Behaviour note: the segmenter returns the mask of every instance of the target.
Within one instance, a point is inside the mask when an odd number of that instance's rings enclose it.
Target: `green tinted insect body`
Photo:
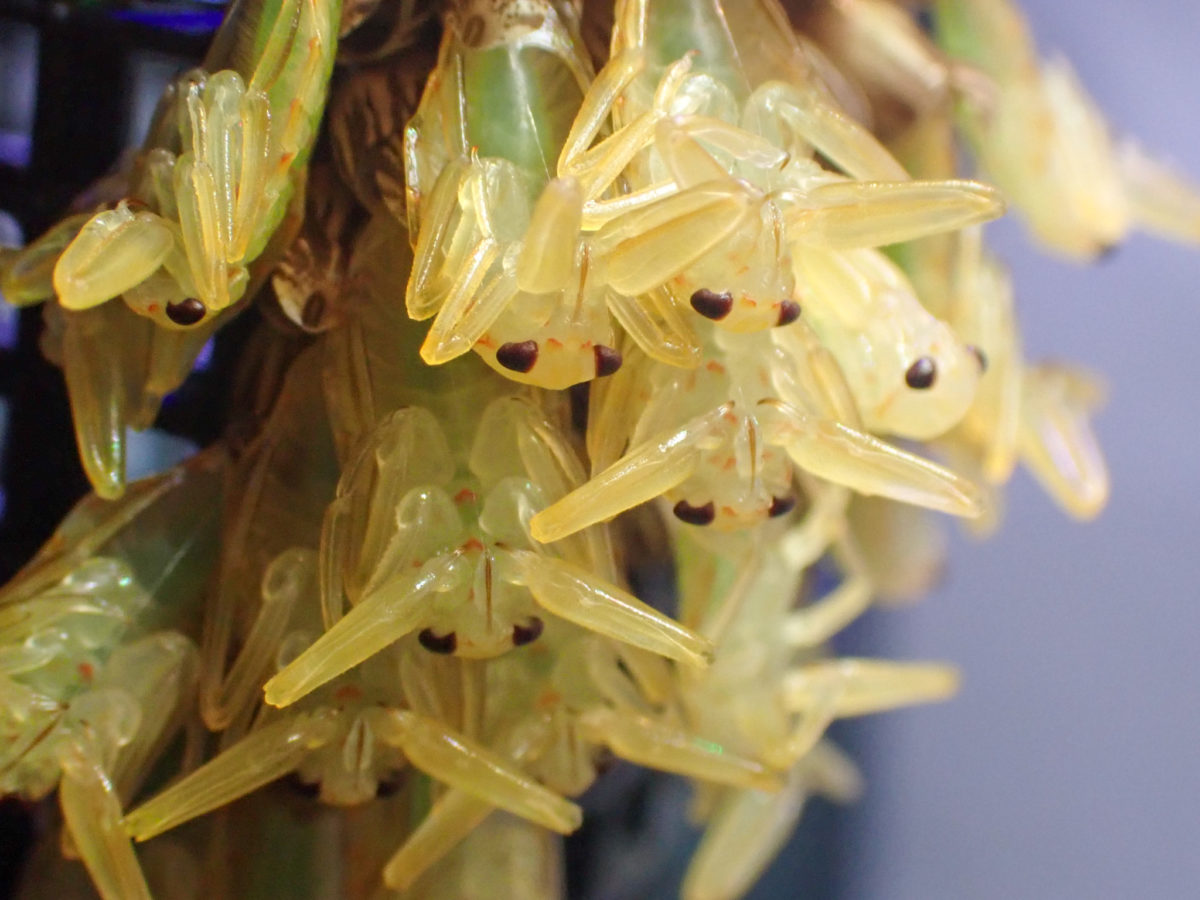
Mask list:
[[[594,78],[579,43],[573,14],[568,6],[516,1],[497,4],[459,4],[449,13],[439,61],[406,134],[405,149],[410,234],[415,236],[416,260],[406,295],[409,314],[415,319],[435,318],[421,352],[426,362],[437,365],[475,348],[488,364],[511,380],[556,389],[613,374],[622,362],[615,346],[614,318],[650,351],[678,364],[693,363],[697,352],[674,312],[612,287],[605,257],[591,237],[598,208],[623,202],[615,193],[621,172],[646,139],[643,128],[614,133],[594,144],[606,127],[627,67],[619,60]]]
[[[195,514],[201,499],[219,495],[224,461],[217,449],[166,475],[135,484],[123,502],[113,507],[93,496],[78,504],[51,541],[0,596],[0,779],[0,792],[36,800],[58,787],[67,831],[105,900],[149,896],[134,853],[119,824],[122,809],[190,717],[199,660],[192,640],[208,572],[215,558],[216,516]]]

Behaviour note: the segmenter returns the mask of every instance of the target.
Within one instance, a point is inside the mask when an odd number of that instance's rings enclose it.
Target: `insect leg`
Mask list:
[[[865,127],[819,98],[814,89],[803,89],[778,81],[771,81],[760,86],[747,101],[744,118],[752,122],[756,118],[780,122],[853,178],[866,181],[903,181],[908,179],[908,174],[892,155]]]
[[[583,735],[592,742],[608,747],[619,756],[643,766],[726,785],[776,791],[781,786],[777,774],[761,763],[731,753],[722,746],[649,718],[607,708],[594,708],[583,714],[579,726]]]
[[[58,258],[53,275],[54,290],[65,309],[83,310],[103,303],[144,281],[161,266],[175,245],[176,237],[168,222],[153,212],[135,212],[123,202],[114,209],[98,213],[86,223]]]
[[[383,882],[393,890],[406,891],[416,880],[477,828],[496,808],[493,804],[465,791],[452,788],[444,793],[435,803],[417,828],[389,860],[383,870]]]
[[[687,480],[694,472],[700,460],[702,444],[717,432],[731,406],[726,404],[686,423],[676,431],[660,433],[636,446],[600,474],[536,515],[530,520],[530,531],[535,540],[545,543],[554,541],[661,495]]]
[[[582,567],[527,551],[497,551],[496,558],[503,578],[510,583],[527,586],[537,603],[551,612],[586,629],[696,667],[706,666],[713,649],[708,641],[645,604],[618,587],[594,576]]]
[[[448,730],[439,722],[411,712],[393,709],[379,709],[371,718],[372,727],[380,740],[401,750],[413,765],[432,777],[502,809],[563,834],[576,830],[582,822],[582,812],[578,806],[515,770],[504,758],[461,734]]]
[[[336,715],[322,708],[314,712],[290,716],[254,731],[220,755],[125,816],[123,823],[125,830],[138,841],[146,840],[210,811],[221,807],[294,770],[309,753],[333,740],[338,727]]]
[[[982,512],[982,495],[976,487],[965,479],[929,461],[905,452],[870,435],[828,420],[820,419],[782,402],[762,400],[760,407],[772,407],[779,415],[767,420],[767,442],[783,446],[796,465],[814,475],[864,494],[881,496],[968,518],[978,517]]]
[[[435,591],[457,583],[469,574],[460,553],[436,558],[415,571],[403,572],[386,581],[340,619],[315,642],[268,681],[264,687],[266,702],[272,706],[286,707],[411,632],[429,617],[428,596]]]
[[[121,804],[110,778],[101,763],[77,742],[70,742],[61,753],[62,774],[59,799],[68,831],[97,889],[104,900],[150,900],[150,893],[129,837],[121,828]]]
[[[1005,206],[1002,195],[992,187],[973,181],[946,180],[942,181],[868,182],[845,181],[823,184],[797,195],[796,202],[784,204],[788,239],[835,249],[847,249],[888,245],[983,223],[1003,214]]]

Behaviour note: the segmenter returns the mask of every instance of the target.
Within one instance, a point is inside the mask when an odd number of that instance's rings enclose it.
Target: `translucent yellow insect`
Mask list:
[[[976,516],[982,511],[975,486],[949,471],[864,433],[841,369],[804,327],[754,335],[728,335],[712,328],[704,364],[695,370],[679,370],[642,359],[632,363],[595,398],[588,432],[594,478],[533,517],[530,530],[537,540],[554,540],[658,496],[668,496],[677,520],[728,532],[789,511],[795,502],[792,467],[866,494],[881,495],[959,515]]]
[[[864,609],[874,591],[845,522],[847,491],[808,480],[805,516],[769,541],[746,542],[736,549],[715,550],[682,531],[675,546],[683,618],[714,640],[717,650],[713,665],[702,673],[681,673],[679,690],[687,722],[728,751],[762,761],[779,773],[783,787],[773,793],[742,786],[697,785],[697,808],[705,825],[704,835],[685,875],[681,895],[686,900],[732,900],[748,890],[791,833],[809,795],[818,793],[846,803],[861,791],[861,780],[851,763],[823,735],[832,720],[945,699],[956,691],[957,674],[945,665],[827,657],[820,646]],[[843,564],[844,580],[825,596],[798,606],[810,567],[835,545]]]
[[[361,237],[349,275],[356,319],[329,337],[327,381],[337,430],[352,428],[357,434],[338,443],[352,449],[322,530],[322,587],[328,632],[269,685],[268,700],[284,705],[398,639],[414,633],[428,650],[476,658],[493,656],[537,639],[546,612],[672,658],[701,664],[708,646],[614,584],[616,567],[607,535],[599,528],[549,548],[531,541],[527,524],[532,512],[584,481],[584,469],[552,413],[558,406],[551,397],[510,395],[511,385],[468,357],[441,368],[425,367],[415,358],[415,326],[405,320],[389,289],[411,260],[399,225],[380,215]]]
[[[321,114],[335,51],[340,12],[339,0],[265,0],[252,6],[243,2],[228,18],[202,67],[183,76],[164,96],[148,137],[129,175],[128,198],[90,218],[62,253],[54,269],[54,292],[65,309],[83,311],[121,295],[132,309],[167,328],[192,327],[241,300],[252,280],[249,268],[272,240],[297,191]]]
[[[1089,260],[1119,244],[1134,225],[1193,244],[1200,240],[1200,189],[1145,154],[1130,139],[1116,140],[1103,116],[1065,59],[1039,60],[1024,16],[1007,0],[941,0],[933,5],[934,32],[938,43],[952,60],[973,67],[978,73],[963,81],[958,103],[959,123],[985,173],[999,185],[1026,219],[1038,239],[1052,249],[1070,257]]]
[[[202,68],[190,71],[166,90],[142,147],[116,183],[120,189],[105,208],[93,214],[71,215],[0,266],[0,289],[10,301],[25,304],[57,297],[59,303],[47,305],[48,355],[64,369],[81,459],[94,489],[104,498],[117,498],[125,488],[125,429],[149,427],[164,397],[181,384],[208,338],[248,290],[252,295],[298,227],[306,161],[320,118],[335,48],[339,8],[338,0],[245,0],[232,8]]]
[[[150,897],[136,858],[119,825],[122,806],[143,784],[152,767],[163,758],[184,724],[191,722],[199,659],[193,640],[207,577],[216,558],[216,508],[197,514],[221,489],[223,451],[212,451],[163,476],[137,483],[118,505],[89,496],[71,512],[45,547],[0,596],[0,792],[37,800],[58,787],[67,836],[105,900]]]
[[[612,373],[620,367],[613,316],[651,352],[681,364],[694,361],[695,349],[674,310],[612,289],[606,279],[606,263],[589,238],[584,219],[600,204],[621,204],[622,199],[604,197],[642,140],[638,130],[615,134],[591,146],[606,124],[621,72],[604,70],[593,83],[590,66],[578,41],[574,15],[566,5],[518,0],[498,4],[463,2],[449,12],[439,62],[406,133],[405,152],[409,225],[417,256],[407,292],[408,313],[415,319],[435,318],[421,352],[427,363],[438,365],[473,348],[496,370],[517,381],[558,389]]]
[[[673,695],[674,675],[668,664],[562,622],[549,623],[543,640],[523,654],[511,654],[486,662],[479,703],[484,712],[481,733],[541,783],[571,797],[584,791],[597,776],[598,752],[602,747],[633,763],[718,784],[772,790],[779,786],[778,779],[760,761],[732,752],[688,725]],[[439,798],[414,833],[384,869],[385,881],[394,888],[407,888],[430,865],[478,826],[497,804],[485,802],[458,787]]]
[[[628,168],[632,194],[651,201],[608,222],[597,235],[614,288],[633,295],[663,288],[674,301],[734,331],[750,331],[794,322],[807,298],[807,285],[795,276],[790,256],[797,244],[839,248],[875,246],[956,228],[999,215],[1004,205],[991,187],[966,181],[915,182],[867,130],[838,110],[788,26],[783,11],[768,0],[631,0],[617,4],[612,65],[625,68],[622,101],[617,107],[617,122],[632,131],[649,120],[648,149]],[[819,150],[838,171],[823,167],[814,156]]]

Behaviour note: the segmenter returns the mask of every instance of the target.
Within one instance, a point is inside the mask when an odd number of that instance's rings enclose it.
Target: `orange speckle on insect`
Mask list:
[[[93,680],[95,672],[92,664],[87,662],[82,662],[78,664],[77,669],[81,677],[84,681],[89,683]]]
[[[556,349],[560,349],[564,346],[562,342],[555,338],[551,337],[546,340],[546,344],[550,347]]]
[[[474,551],[478,552],[483,551],[484,547],[482,543],[476,538],[471,538],[462,545],[461,549],[465,551]]]
[[[476,501],[477,497],[474,491],[468,488],[463,488],[455,494],[453,499],[455,503],[461,505],[465,503],[471,503]]]
[[[714,360],[707,363],[705,368],[709,371],[716,374],[723,374],[727,371],[724,365]]]

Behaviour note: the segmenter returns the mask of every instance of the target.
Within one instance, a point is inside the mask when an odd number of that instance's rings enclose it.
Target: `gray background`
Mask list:
[[[956,538],[946,579],[937,592],[914,609],[873,613],[851,635],[856,650],[903,658],[941,658],[960,664],[965,676],[962,693],[949,704],[860,721],[850,731],[868,780],[868,797],[840,823],[843,896],[858,898],[1183,898],[1200,896],[1200,661],[1196,653],[1200,631],[1200,402],[1200,252],[1136,235],[1108,262],[1084,270],[1040,256],[1015,220],[991,227],[990,240],[1013,267],[1029,355],[1077,359],[1107,374],[1112,394],[1098,427],[1111,464],[1112,503],[1099,521],[1083,527],[1066,519],[1023,474],[1011,486],[1006,525],[988,544]],[[1026,0],[1042,49],[1064,51],[1118,129],[1135,134],[1200,179],[1200,65],[1200,5],[1183,0],[1059,2]],[[772,897],[797,893],[777,884]]]

